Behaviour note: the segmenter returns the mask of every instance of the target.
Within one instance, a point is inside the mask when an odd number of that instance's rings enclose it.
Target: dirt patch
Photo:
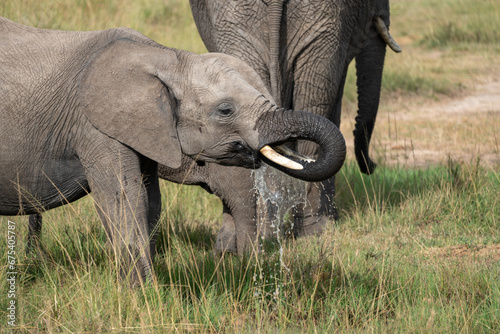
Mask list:
[[[442,258],[459,259],[465,258],[470,259],[478,258],[485,259],[489,261],[500,261],[500,244],[493,244],[489,245],[461,245],[445,247],[437,248],[430,248],[425,251],[426,254]]]
[[[497,170],[500,166],[500,70],[486,75],[482,75],[472,79],[466,84],[467,88],[455,97],[443,96],[434,97],[416,96],[382,96],[378,118],[371,144],[372,156],[376,161],[385,165],[407,167],[422,167],[445,163],[450,159],[458,162],[475,163]],[[341,129],[346,138],[350,157],[353,158],[353,148],[352,131],[354,127],[355,107],[349,107],[348,116],[343,117]]]

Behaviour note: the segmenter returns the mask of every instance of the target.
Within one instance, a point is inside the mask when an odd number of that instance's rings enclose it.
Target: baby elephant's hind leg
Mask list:
[[[29,220],[28,235],[27,242],[26,253],[30,253],[31,252],[33,248],[33,244],[38,242],[39,238],[40,239],[42,227],[42,215],[41,213],[37,213],[29,216]]]

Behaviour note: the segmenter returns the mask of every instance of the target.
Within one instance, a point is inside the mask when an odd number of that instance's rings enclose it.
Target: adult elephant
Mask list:
[[[71,32],[30,28],[0,17],[0,215],[34,214],[74,201],[92,191],[98,213],[122,264],[123,273],[131,273],[132,281],[139,282],[150,274],[154,255],[156,227],[161,207],[157,163],[174,169],[179,168],[183,159],[195,159],[199,162],[255,168],[260,166],[259,152],[278,162],[276,166],[290,175],[308,180],[318,180],[330,177],[340,169],[345,156],[345,144],[338,128],[325,118],[307,112],[279,110],[256,73],[248,65],[228,55],[198,55],[165,47],[130,29],[122,28],[90,32]],[[314,162],[291,161],[273,151],[268,145],[296,139],[312,140],[322,147],[324,153]],[[244,238],[254,238],[255,232],[249,229]]]
[[[397,53],[401,50],[388,32],[389,20],[389,0],[243,0],[237,1],[215,0],[190,0],[193,15],[199,32],[208,50],[232,55],[247,62],[262,78],[278,105],[287,108],[306,110],[328,118],[339,127],[342,95],[349,63],[356,57],[358,96],[358,112],[354,134],[356,159],[362,172],[370,175],[376,166],[369,155],[368,149],[378,109],[386,43]],[[271,169],[253,174],[239,168],[229,168],[207,165],[206,169],[198,170],[192,179],[185,171],[160,168],[160,176],[169,179],[176,179],[188,184],[198,184],[219,196],[223,202],[223,224],[217,238],[216,249],[240,252],[249,246],[240,242],[238,237],[243,226],[253,224],[265,230],[264,235],[270,235],[268,224],[261,222],[275,219],[291,192],[283,191],[282,182],[288,190],[294,183]],[[334,177],[320,183],[310,183],[305,186],[294,186],[304,204],[294,208],[294,234],[299,235],[308,235],[321,232],[328,220],[337,216],[334,204]],[[298,152],[315,158],[319,152],[318,146],[307,142],[298,142]],[[261,190],[253,191],[257,183],[264,184],[266,194]]]

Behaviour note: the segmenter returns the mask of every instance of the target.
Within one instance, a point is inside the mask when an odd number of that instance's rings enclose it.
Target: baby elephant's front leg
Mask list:
[[[141,156],[126,147],[122,147],[108,155],[101,155],[101,159],[93,161],[92,165],[86,167],[87,178],[94,198],[96,208],[101,218],[109,239],[112,243],[122,278],[130,282],[132,286],[140,284],[152,276],[152,267],[155,228],[160,214],[161,205],[157,171],[157,164]]]

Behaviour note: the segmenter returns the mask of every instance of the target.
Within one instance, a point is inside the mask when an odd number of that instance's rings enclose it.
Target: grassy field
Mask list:
[[[360,174],[349,150],[347,162],[337,177],[337,204],[342,218],[318,238],[286,239],[265,245],[264,252],[243,258],[233,256],[215,257],[211,251],[223,211],[219,200],[197,187],[180,186],[162,182],[163,206],[157,257],[155,261],[156,279],[148,285],[134,291],[117,283],[116,263],[90,197],[45,213],[43,237],[36,253],[26,254],[27,217],[0,217],[0,315],[0,332],[9,332],[7,313],[10,300],[8,278],[8,227],[15,223],[16,249],[16,332],[139,333],[191,332],[332,333],[500,333],[500,137],[499,107],[456,113],[448,106],[463,100],[500,76],[500,10],[493,0],[392,1],[392,33],[403,46],[403,54],[388,53],[379,116],[374,136],[374,154],[379,166],[375,174],[369,177]],[[77,30],[90,30],[129,26],[166,45],[196,52],[205,52],[191,17],[187,1],[177,0],[86,0],[4,0],[0,6],[0,15],[24,24],[46,28]],[[351,70],[348,80],[341,130],[351,146],[355,110],[355,78]],[[437,154],[419,155],[420,150]]]

